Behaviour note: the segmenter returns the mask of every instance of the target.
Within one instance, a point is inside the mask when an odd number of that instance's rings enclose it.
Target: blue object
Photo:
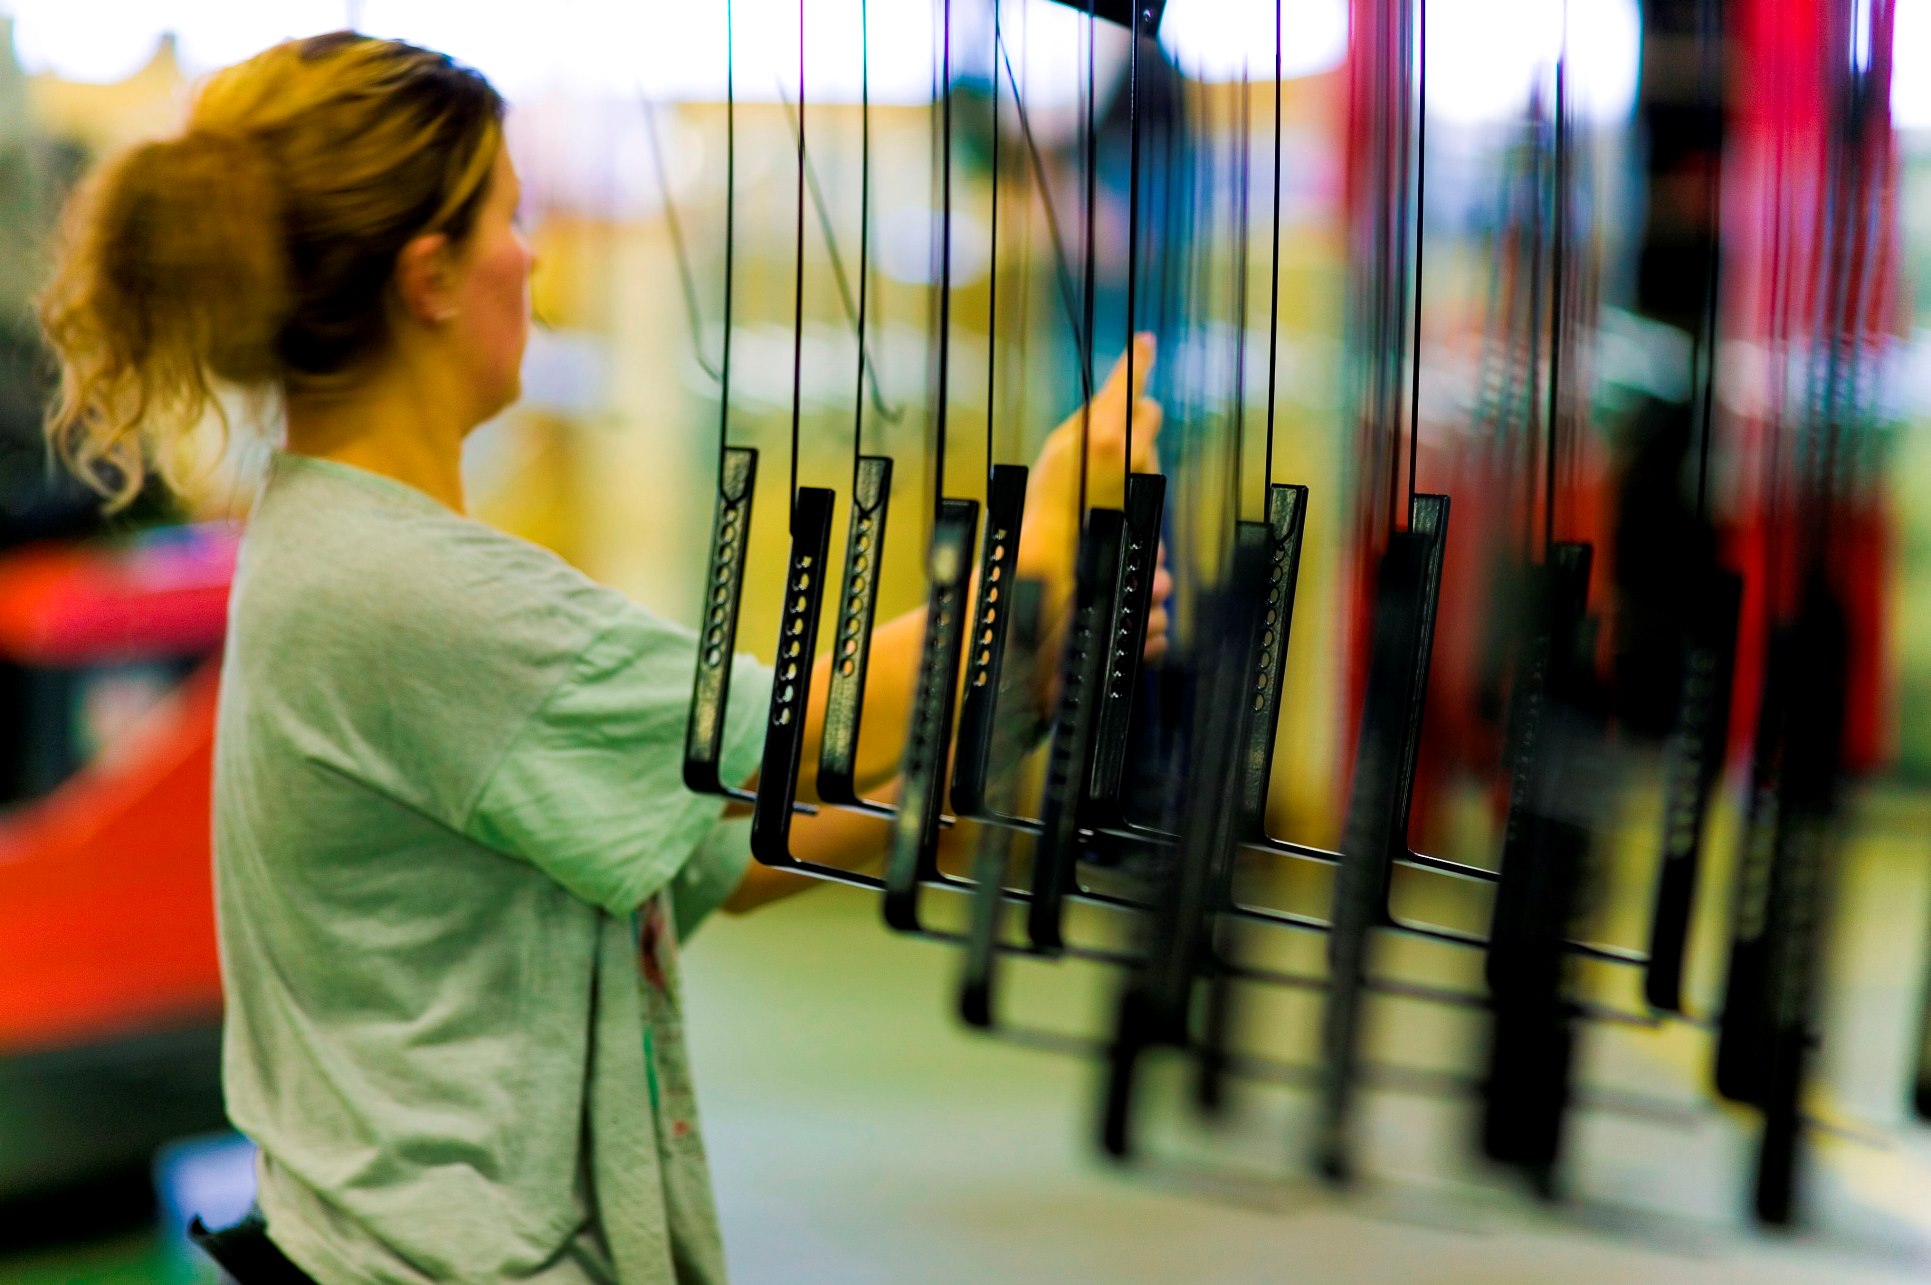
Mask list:
[[[256,1146],[240,1134],[228,1132],[183,1139],[159,1149],[154,1160],[154,1179],[164,1243],[184,1245],[188,1223],[196,1214],[210,1228],[224,1228],[237,1222],[254,1206]]]

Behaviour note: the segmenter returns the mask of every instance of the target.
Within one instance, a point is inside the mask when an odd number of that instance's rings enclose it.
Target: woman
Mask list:
[[[136,492],[150,466],[168,471],[221,383],[280,399],[287,436],[249,521],[234,587],[215,754],[215,869],[226,1005],[224,1084],[232,1120],[260,1145],[259,1221],[228,1249],[240,1275],[329,1282],[722,1280],[722,1255],[680,1033],[674,943],[716,906],[744,911],[809,884],[749,863],[746,826],[682,787],[680,751],[696,640],[539,550],[463,517],[462,439],[517,397],[533,256],[517,229],[518,180],[502,142],[503,100],[472,70],[408,45],[341,33],[280,45],[209,80],[181,136],[137,147],[105,168],[78,204],[42,317],[64,367],[49,437],[64,461],[118,502]],[[1021,566],[1065,598],[1079,432],[1069,421],[1041,455]],[[922,626],[916,614],[878,628],[867,711],[880,729],[905,726]],[[796,821],[793,847],[808,859],[856,869],[879,858],[885,831],[877,820],[829,811]],[[725,743],[727,780],[753,778],[771,674],[740,662]],[[1090,434],[1101,477],[1118,475],[1127,388],[1118,373],[1094,404]],[[861,766],[864,787],[889,790],[898,750],[887,743]],[[1158,406],[1137,403],[1136,463],[1149,464]],[[827,667],[813,672],[821,711]]]

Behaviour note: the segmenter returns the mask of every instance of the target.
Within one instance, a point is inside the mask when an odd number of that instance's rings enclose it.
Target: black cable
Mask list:
[[[796,146],[797,158],[794,299],[794,366],[790,450],[790,501],[795,513],[799,482],[802,370],[802,318],[804,295],[805,255],[806,157],[805,0],[799,0],[798,15],[798,113]]]
[[[864,417],[864,389],[867,360],[866,311],[868,298],[870,189],[871,179],[871,112],[869,94],[869,0],[860,0],[861,34],[861,208],[856,319],[858,354],[854,401],[853,462],[854,489],[857,482],[862,454],[862,437]],[[873,390],[877,391],[876,377]]]
[[[1137,0],[1133,0],[1128,71],[1129,194],[1126,301],[1126,404],[1124,426],[1123,488],[1132,471],[1134,413],[1135,409],[1134,378],[1137,353],[1137,299],[1139,219],[1141,136],[1139,68],[1140,32]]]
[[[701,313],[694,275],[664,160],[664,152],[656,114],[656,103],[647,95],[640,94],[652,156],[654,172],[662,201],[666,228],[671,241],[689,326],[691,330],[695,358],[706,375],[714,381],[721,381],[721,372],[708,361],[703,350]]]
[[[1528,347],[1525,360],[1526,384],[1523,411],[1524,418],[1522,559],[1525,564],[1532,560],[1535,522],[1537,455],[1540,444],[1534,420],[1541,402],[1542,305],[1546,266],[1544,250],[1547,215],[1547,204],[1544,171],[1544,139],[1541,92],[1539,86],[1532,103],[1529,197],[1530,226],[1527,258],[1530,278],[1527,325]]]
[[[987,352],[986,472],[989,480],[995,457],[995,427],[997,415],[996,365],[998,317],[998,261],[999,199],[1001,123],[999,116],[999,78],[996,60],[1001,39],[1001,3],[993,0],[994,63],[990,70],[991,92],[991,131],[989,169],[991,177],[988,271]]]
[[[953,91],[951,67],[952,0],[944,0],[942,23],[941,84],[941,134],[942,174],[941,250],[935,422],[934,519],[935,524],[944,500],[949,396],[949,351],[952,278],[953,188],[952,140],[953,136]]]
[[[884,399],[876,363],[871,354],[858,308],[855,303],[827,201],[807,150],[804,172],[817,223],[824,241],[842,307],[858,338],[861,379],[869,381],[874,412],[889,423],[898,424],[903,409],[889,406]],[[801,124],[787,90],[780,78],[777,85],[780,102],[795,143],[801,132]],[[867,105],[862,126],[869,147],[869,110]],[[861,245],[860,274],[864,275],[866,252]],[[869,173],[862,179],[866,190],[864,198],[868,203]],[[867,69],[863,76],[867,98],[869,74]],[[865,232],[861,222],[861,238]]]
[[[1710,463],[1715,421],[1715,369],[1719,331],[1720,250],[1721,244],[1721,152],[1723,99],[1721,88],[1721,19],[1718,0],[1703,0],[1701,8],[1701,62],[1706,130],[1706,274],[1698,369],[1701,382],[1701,437],[1699,448],[1696,512],[1699,520],[1706,519]]]
[[[1563,46],[1555,67],[1553,228],[1551,236],[1550,377],[1547,410],[1547,441],[1545,463],[1544,557],[1554,542],[1557,475],[1557,441],[1563,358],[1564,271],[1567,252],[1566,204],[1567,162],[1566,99],[1566,6],[1565,2]]]
[[[1248,253],[1251,153],[1250,108],[1251,84],[1248,66],[1243,61],[1234,145],[1237,159],[1230,177],[1233,182],[1233,252],[1235,324],[1233,328],[1235,349],[1234,374],[1234,434],[1238,462],[1234,494],[1234,511],[1238,517],[1240,497],[1244,488],[1246,333],[1248,313],[1249,266]]]
[[[1086,348],[1068,262],[1048,176],[1034,137],[1009,52],[1002,40],[1000,51],[1036,182],[1039,188],[1053,246],[1056,275],[1068,324],[1076,348],[1083,353]],[[1090,401],[1093,393],[1090,370],[1082,363],[1079,370],[1083,401]]]
[[[1427,94],[1427,0],[1418,0],[1416,77],[1417,85],[1416,119],[1417,123],[1414,264],[1414,303],[1408,479],[1408,491],[1411,511],[1417,487],[1422,361],[1422,314],[1424,273],[1426,140]]]
[[[1269,348],[1263,500],[1264,506],[1267,498],[1266,486],[1271,486],[1274,452],[1278,358],[1281,198],[1283,41],[1282,1],[1275,0],[1274,117],[1273,189],[1272,194],[1272,239],[1269,317]]]
[[[724,251],[723,332],[720,369],[719,456],[721,462],[728,445],[728,430],[730,411],[730,381],[733,323],[732,295],[733,291],[735,236],[735,160],[734,26],[732,0],[726,0],[725,9],[727,36],[726,45],[727,172]]]
[[[1080,329],[1084,344],[1079,360],[1088,386],[1092,385],[1093,345],[1096,285],[1097,135],[1095,124],[1097,88],[1096,71],[1096,20],[1093,0],[1085,0],[1087,61],[1082,134],[1084,161],[1084,204],[1082,325]],[[1083,528],[1087,506],[1090,453],[1091,395],[1082,402],[1080,425],[1080,445],[1077,526]]]

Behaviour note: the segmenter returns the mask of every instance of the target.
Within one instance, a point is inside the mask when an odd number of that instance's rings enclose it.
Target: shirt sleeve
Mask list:
[[[694,924],[729,895],[748,858],[748,830],[721,821],[722,800],[686,790],[681,772],[696,652],[696,635],[658,620],[639,608],[618,620],[582,652],[566,677],[516,735],[488,777],[464,826],[468,836],[498,851],[529,861],[577,897],[617,914],[627,914],[660,890],[670,886],[678,918]],[[747,780],[757,768],[771,689],[771,672],[745,655],[734,658],[720,768],[724,781]]]
[[[685,943],[706,918],[723,904],[735,890],[750,862],[750,817],[736,817],[715,822],[672,884],[672,910],[677,939]]]

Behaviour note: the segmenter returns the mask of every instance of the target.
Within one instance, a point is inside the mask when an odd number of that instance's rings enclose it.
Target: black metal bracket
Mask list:
[[[1487,1077],[1483,1084],[1483,1149],[1492,1159],[1522,1169],[1545,1197],[1556,1194],[1556,1176],[1571,1088],[1574,1047],[1566,940],[1576,908],[1591,832],[1581,816],[1584,760],[1600,751],[1585,734],[1588,663],[1582,652],[1593,631],[1585,625],[1592,550],[1586,544],[1554,544],[1534,574],[1529,632],[1519,652],[1510,713],[1507,755],[1512,787],[1485,965],[1493,1013]]]
[[[1103,1149],[1119,1158],[1130,1154],[1131,1099],[1139,1055],[1152,1047],[1188,1048],[1193,1041],[1189,1026],[1197,980],[1207,979],[1211,986],[1207,1038],[1199,1042],[1204,1097],[1217,1100],[1219,1076],[1223,1070],[1227,1001],[1225,970],[1217,956],[1219,914],[1230,904],[1236,842],[1241,821],[1244,779],[1239,767],[1253,714],[1247,697],[1248,669],[1264,608],[1250,590],[1266,573],[1271,554],[1262,542],[1250,539],[1237,544],[1228,581],[1203,616],[1211,622],[1203,697],[1197,707],[1181,840],[1151,908],[1145,964],[1130,976],[1121,994],[1104,1101],[1101,1137]]]
[[[1645,997],[1651,1008],[1680,1013],[1686,952],[1701,863],[1703,836],[1710,803],[1725,762],[1742,588],[1742,578],[1729,571],[1713,570],[1704,591],[1697,595],[1686,634],[1676,725],[1670,737],[1664,803],[1664,831],[1652,919]]]
[[[1827,922],[1834,904],[1836,821],[1846,696],[1847,628],[1842,607],[1822,581],[1810,583],[1790,632],[1793,672],[1803,677],[1791,687],[1783,749],[1782,802],[1777,818],[1765,906],[1765,964],[1758,1023],[1762,1061],[1758,1103],[1764,1116],[1754,1195],[1755,1214],[1762,1223],[1784,1227],[1796,1218],[1802,1166],[1803,1101],[1816,1025],[1817,993],[1823,968]]]
[[[1009,825],[987,826],[973,869],[973,908],[968,930],[959,999],[961,1019],[969,1025],[988,1030],[995,1027],[995,984],[1005,906],[1012,899],[1006,886],[1016,830]],[[1016,581],[1009,592],[1007,647],[998,669],[1005,698],[1031,694],[1040,646],[1042,586],[1035,580]],[[1013,808],[1018,765],[1033,741],[1018,721],[1010,721],[1002,728],[995,727],[989,747],[990,764],[980,798],[985,811],[1004,815]],[[955,774],[954,799],[959,799]]]
[[[1264,833],[1267,792],[1269,788],[1302,549],[1309,489],[1301,485],[1273,484],[1269,486],[1267,520],[1263,523],[1240,523],[1236,533],[1237,547],[1245,542],[1265,543],[1265,553],[1259,569],[1266,583],[1258,640],[1250,659],[1254,690],[1239,769],[1241,776],[1241,838],[1254,838]],[[1245,691],[1238,699],[1249,701]],[[1237,551],[1236,567],[1242,563]]]
[[[687,728],[683,773],[686,786],[694,792],[720,794],[749,801],[752,796],[736,783],[722,783],[719,778],[725,716],[749,538],[757,461],[756,449],[730,446],[721,457],[705,598],[705,612],[697,658],[691,712]]]
[[[968,650],[965,688],[960,708],[951,795],[952,808],[959,816],[985,820],[1007,819],[1003,813],[994,816],[987,797],[1010,624],[1013,619],[1012,598],[1029,471],[1023,466],[1000,464],[990,470],[979,583]]]
[[[1035,948],[1049,952],[1062,950],[1064,898],[1074,881],[1081,816],[1091,772],[1094,739],[1108,656],[1120,557],[1124,547],[1125,519],[1120,509],[1091,510],[1078,547],[1074,611],[1061,659],[1058,710],[1049,754],[1041,824],[1035,852],[1027,935]]]
[[[1105,664],[1106,669],[1094,737],[1093,761],[1087,806],[1092,818],[1124,822],[1127,751],[1135,695],[1138,689],[1162,533],[1166,480],[1162,475],[1135,473],[1126,480],[1123,545],[1114,591],[1114,608]]]
[[[764,865],[795,868],[800,864],[790,853],[790,824],[802,767],[810,688],[824,590],[834,492],[823,487],[800,487],[796,495],[791,524],[791,548],[765,745],[755,797],[751,838],[752,855]]]
[[[854,777],[879,580],[878,571],[886,534],[893,466],[890,457],[862,456],[857,463],[833,650],[818,774],[817,794],[826,803],[873,810],[855,791]]]
[[[1360,1052],[1363,999],[1369,972],[1373,930],[1387,923],[1393,859],[1404,850],[1425,698],[1448,507],[1447,496],[1415,496],[1410,529],[1392,536],[1379,566],[1372,646],[1349,805],[1333,894],[1328,936],[1329,984],[1323,1011],[1320,1119],[1316,1159],[1318,1169],[1332,1181],[1347,1181],[1353,1174],[1353,1118]]]
[[[918,906],[919,892],[925,880],[938,877],[936,852],[942,804],[944,774],[950,746],[964,630],[971,564],[978,520],[978,505],[975,501],[948,499],[941,501],[928,554],[929,598],[917,685],[902,763],[899,798],[885,878],[884,915],[887,925],[903,932],[922,932]]]

